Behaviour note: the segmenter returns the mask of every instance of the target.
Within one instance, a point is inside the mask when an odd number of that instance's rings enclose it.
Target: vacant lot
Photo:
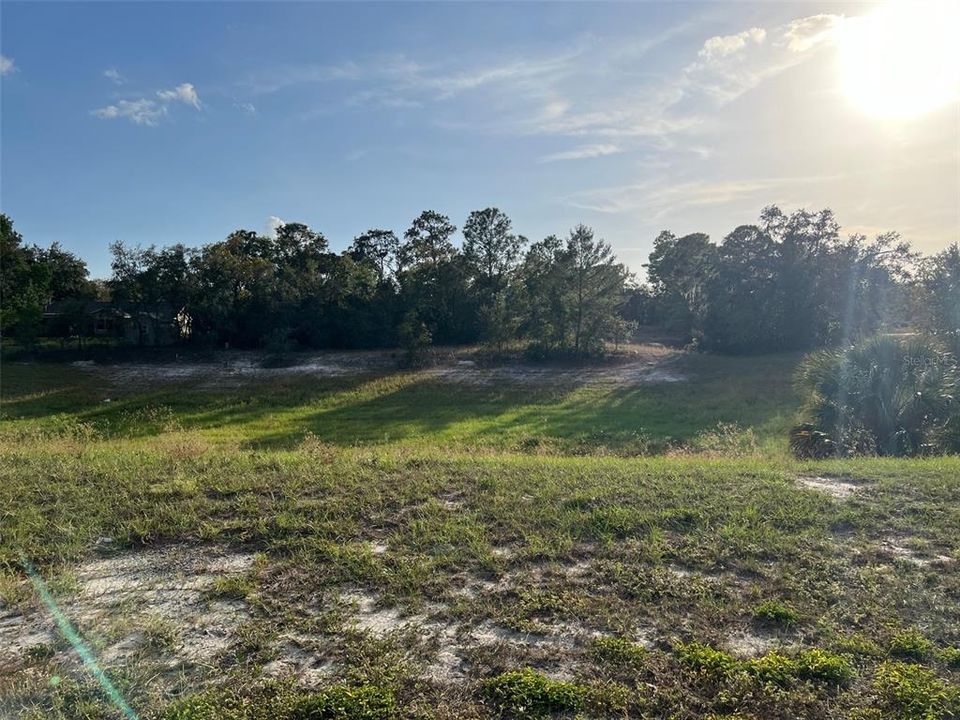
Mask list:
[[[796,464],[785,453],[785,434],[797,411],[790,380],[796,356],[726,359],[645,348],[620,361],[593,368],[486,367],[467,355],[421,372],[395,372],[387,355],[327,356],[269,371],[247,361],[202,365],[73,366],[4,364],[0,465],[0,717],[335,718],[647,717],[652,718],[950,718],[960,711],[960,458]],[[95,662],[118,693],[112,700],[90,670]],[[42,602],[39,577],[49,586],[49,603]],[[86,667],[77,645],[90,649]]]

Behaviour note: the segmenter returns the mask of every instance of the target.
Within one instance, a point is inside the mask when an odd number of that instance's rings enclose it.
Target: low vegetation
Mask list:
[[[791,432],[791,446],[800,457],[822,458],[831,456],[868,455],[907,456],[960,451],[960,372],[956,359],[942,344],[935,341],[915,338],[901,339],[886,335],[840,350],[825,350],[806,357],[798,373],[801,392],[808,398],[804,410],[807,420]]]
[[[682,382],[654,384],[579,379],[561,384],[468,384],[423,371],[382,371],[330,379],[295,375],[249,381],[243,393],[186,378],[131,388],[105,370],[6,363],[0,454],[0,506],[8,508],[0,541],[0,713],[26,718],[120,718],[119,712],[54,627],[24,576],[23,554],[34,563],[120,693],[141,717],[171,719],[430,718],[562,717],[921,718],[950,718],[956,711],[958,608],[960,469],[957,458],[795,460],[785,440],[799,406],[791,382],[798,355],[736,359],[693,354],[672,358]],[[856,489],[842,496],[827,493],[834,481]]]

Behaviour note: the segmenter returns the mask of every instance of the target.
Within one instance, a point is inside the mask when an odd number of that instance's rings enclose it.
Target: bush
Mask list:
[[[583,707],[588,694],[587,689],[574,683],[552,680],[529,668],[523,670],[504,673],[486,682],[486,693],[494,706],[502,716],[517,718],[541,718],[555,712],[578,711]]]
[[[798,385],[806,400],[804,421],[791,432],[790,447],[797,456],[807,458],[860,455],[907,456],[951,451],[953,434],[960,438],[960,411],[955,397],[960,383],[956,360],[935,341],[927,339],[900,340],[892,337],[877,337],[846,349],[817,352],[804,359],[798,374]]]

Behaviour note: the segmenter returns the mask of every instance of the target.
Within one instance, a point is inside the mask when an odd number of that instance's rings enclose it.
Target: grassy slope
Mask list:
[[[920,632],[931,644],[917,665],[950,683],[960,678],[944,650],[960,644],[960,540],[960,459],[839,462],[802,466],[785,457],[783,435],[794,413],[788,375],[795,358],[726,359],[691,357],[690,384],[623,388],[508,389],[438,387],[409,374],[332,383],[281,382],[232,393],[203,393],[180,387],[118,397],[73,369],[8,365],[4,370],[4,414],[0,455],[0,592],[13,602],[25,601],[16,578],[22,550],[53,575],[90,552],[98,536],[111,536],[123,547],[178,541],[227,543],[266,554],[244,593],[257,611],[221,670],[247,687],[279,634],[299,626],[324,636],[345,682],[372,682],[397,697],[403,717],[489,717],[484,679],[531,664],[548,670],[560,661],[591,694],[593,715],[697,718],[740,711],[742,717],[925,717],[909,708],[930,705],[931,717],[946,716],[947,703],[929,705],[939,686],[912,676],[890,690],[889,674],[903,671],[888,655],[906,630]],[[362,587],[390,605],[416,611],[427,596],[460,623],[492,622],[506,629],[536,633],[566,623],[618,638],[652,637],[655,648],[633,654],[571,647],[559,660],[511,651],[472,653],[468,681],[447,687],[417,679],[434,651],[402,637],[375,641],[343,633],[336,617],[305,617],[304,602],[326,607],[341,587]],[[695,641],[719,647],[733,635],[764,631],[803,647],[844,654],[856,673],[847,689],[795,677],[773,683],[747,666],[721,670],[683,656],[679,643]],[[34,708],[38,716],[113,717],[88,682],[47,686],[42,678],[60,672],[41,657],[0,686],[8,707]],[[694,439],[720,419],[752,429],[758,451],[742,457],[611,457]],[[795,485],[802,473],[841,475],[862,482],[865,488],[845,503]],[[798,619],[788,628],[759,625],[753,610],[766,601],[790,608]],[[128,688],[138,707],[162,712],[166,702],[133,682]],[[924,557],[949,556],[949,563],[920,563],[890,554],[891,538]],[[457,592],[473,577],[504,581],[497,588],[466,598]],[[386,553],[371,552],[371,540],[386,545]],[[568,568],[580,564],[587,568],[573,579]]]

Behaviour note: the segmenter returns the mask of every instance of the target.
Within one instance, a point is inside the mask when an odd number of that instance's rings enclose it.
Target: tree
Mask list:
[[[942,252],[924,261],[920,266],[918,281],[919,292],[917,313],[922,327],[942,337],[950,346],[956,358],[960,358],[960,244],[954,243]]]
[[[668,329],[687,333],[690,338],[697,339],[702,336],[704,318],[708,309],[708,284],[716,267],[716,247],[709,242],[709,237],[701,232],[678,237],[665,230],[654,241],[654,248],[646,265],[649,280],[657,297],[659,314]]]
[[[85,300],[96,296],[96,286],[88,280],[88,271],[84,262],[55,243],[48,249],[24,245],[22,237],[14,228],[12,220],[8,216],[0,214],[0,332],[12,331],[23,344],[32,345],[42,329],[44,307],[53,302],[71,298]]]
[[[354,261],[360,263],[367,263],[374,267],[377,273],[378,283],[384,283],[397,269],[397,260],[400,244],[394,232],[390,230],[376,229],[371,229],[354,238],[353,242],[348,250],[349,254]]]
[[[569,308],[565,300],[566,278],[563,242],[556,236],[550,235],[542,241],[535,243],[529,248],[519,269],[518,280],[522,317],[519,332],[533,341],[533,353],[542,355],[549,354],[566,347],[569,323]]]
[[[401,264],[405,269],[411,266],[424,265],[438,266],[441,262],[450,260],[454,254],[454,247],[450,239],[456,230],[456,226],[452,224],[447,216],[431,210],[425,210],[415,219],[404,235],[404,242],[400,249]]]
[[[581,224],[571,231],[566,245],[565,260],[569,267],[570,296],[573,333],[573,348],[576,356],[602,350],[602,343],[614,328],[622,300],[624,284],[629,274],[624,265],[617,263],[610,244],[594,238],[593,230]]]
[[[463,250],[466,259],[473,269],[481,298],[481,304],[485,306],[492,304],[494,300],[505,288],[509,275],[517,265],[524,238],[511,233],[511,221],[503,212],[496,208],[489,208],[471,212],[463,228],[464,240]]]

